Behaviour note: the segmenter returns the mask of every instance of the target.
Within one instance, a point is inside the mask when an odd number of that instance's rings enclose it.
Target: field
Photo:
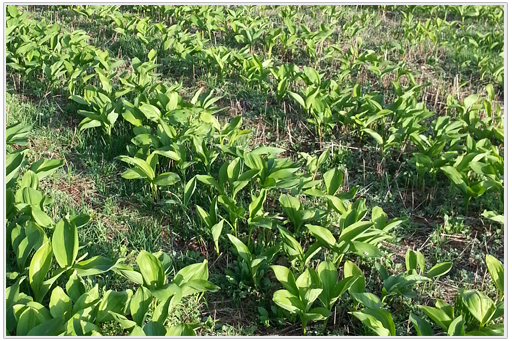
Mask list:
[[[231,336],[264,335],[499,336],[504,332],[504,6],[457,5],[443,6],[202,6],[146,5],[6,6],[6,267],[6,334],[20,336],[44,335]]]

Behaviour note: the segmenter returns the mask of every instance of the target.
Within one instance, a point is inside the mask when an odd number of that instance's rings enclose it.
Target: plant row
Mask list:
[[[145,62],[133,57],[127,71],[119,75],[118,68],[127,64],[86,43],[88,37],[83,31],[63,32],[59,24],[36,23],[9,6],[7,50],[9,65],[24,77],[38,79],[50,90],[65,88],[78,113],[84,116],[79,129],[101,128],[111,141],[120,116],[132,127],[133,137],[125,155],[118,155],[119,160],[130,166],[121,176],[129,180],[141,179],[157,202],[180,207],[185,213],[192,203],[196,203],[196,215],[210,235],[217,253],[233,251],[238,255],[234,276],[258,289],[269,268],[285,289],[274,292],[273,299],[291,321],[300,319],[305,333],[308,321],[327,320],[340,296],[347,291],[353,302],[352,314],[378,335],[396,335],[395,326],[385,304],[395,296],[414,297],[418,286],[432,281],[450,271],[451,263],[436,264],[426,272],[423,254],[410,250],[406,256],[406,273],[390,275],[378,260],[375,265],[384,283],[381,297],[365,291],[365,275],[347,256],[362,259],[382,257],[382,243],[405,219],[389,219],[380,207],[373,207],[370,219],[365,221],[368,211],[363,198],[356,199],[358,187],[343,191],[344,171],[338,168],[322,169],[329,155],[328,149],[318,156],[302,153],[303,162],[277,157],[286,150],[268,146],[248,148],[249,130],[242,129],[242,117],[238,116],[222,125],[214,115],[222,110],[214,105],[221,99],[199,89],[190,101],[185,101],[178,93],[180,86],[163,83],[156,72],[159,51],[151,50]],[[139,252],[136,268],[99,256],[87,258],[87,254],[79,256],[78,228],[88,222],[88,216],[67,217],[55,223],[44,210],[53,200],[38,190],[39,181],[63,165],[63,160],[42,160],[31,165],[20,179],[18,174],[24,166],[24,150],[8,148],[7,161],[8,243],[16,256],[16,271],[9,272],[14,285],[8,287],[9,332],[16,330],[16,335],[91,335],[99,332],[99,324],[113,319],[133,335],[190,335],[198,325],[168,325],[167,316],[183,297],[219,289],[208,281],[207,263],[185,267],[169,280],[170,259],[163,253]],[[498,192],[503,203],[503,160],[495,143],[503,139],[502,117],[492,86],[488,87],[488,99],[472,95],[460,103],[451,99],[457,117],[438,117],[431,125],[432,131],[421,125],[434,115],[415,99],[421,87],[410,73],[396,67],[395,102],[384,104],[383,96],[374,92],[363,95],[359,84],[342,89],[333,79],[322,80],[323,75],[311,67],[300,70],[294,64],[275,67],[261,61],[249,50],[234,55],[250,55],[237,66],[248,66],[247,80],[255,79],[264,87],[272,87],[268,76],[272,74],[277,84],[277,98],[291,97],[317,129],[318,134],[339,124],[371,136],[384,152],[389,148],[413,143],[419,152],[412,154],[419,176],[443,171],[464,196],[467,211],[469,200],[489,190]],[[439,300],[435,308],[423,306],[418,307],[448,335],[493,335],[503,333],[503,324],[495,323],[503,314],[503,266],[493,256],[487,256],[487,266],[500,295],[495,302],[479,291],[460,292],[460,305],[454,308]],[[134,295],[131,290],[117,292],[96,286],[86,291],[85,278],[93,284],[96,275],[112,270],[138,287]],[[7,145],[24,145],[30,127],[15,125],[8,128]],[[410,318],[420,335],[432,334],[429,323],[412,313]],[[274,264],[277,254],[283,254],[291,263],[291,270]],[[170,39],[179,39],[178,29],[171,30],[160,24]],[[293,83],[300,80],[307,86],[299,92],[290,90]],[[165,193],[162,188],[182,185],[182,192]],[[267,198],[279,196],[279,207],[271,209]],[[313,199],[317,207],[303,207],[304,197]],[[401,75],[407,75],[410,84],[406,88],[399,84]],[[197,186],[202,186],[208,197],[197,197]],[[486,212],[487,216],[499,220],[499,214]],[[338,282],[340,265],[343,269],[343,279]],[[140,22],[137,36],[144,37]],[[314,267],[321,257],[328,259]],[[498,115],[492,109],[493,103],[498,109]]]

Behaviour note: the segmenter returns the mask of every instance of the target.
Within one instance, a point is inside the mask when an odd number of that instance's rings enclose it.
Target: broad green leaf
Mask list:
[[[345,278],[339,282],[335,285],[331,295],[331,298],[335,297],[336,298],[338,297],[346,291],[349,290],[352,285],[358,280],[359,276],[351,276]],[[331,299],[331,306],[336,302]]]
[[[75,264],[73,268],[75,269],[78,275],[83,276],[88,276],[97,275],[108,271],[112,269],[117,263],[121,261],[121,259],[114,261],[102,256],[95,256],[88,259],[79,262]]]
[[[463,336],[465,335],[464,328],[464,324],[463,315],[460,315],[460,316],[454,319],[451,323],[449,327],[447,332],[448,336]]]
[[[169,283],[158,289],[152,290],[151,291],[152,296],[154,297],[161,302],[165,302],[167,300],[172,297],[170,303],[172,303],[176,300],[181,300],[182,296],[182,292],[180,287],[175,283]]]
[[[131,180],[135,179],[139,179],[143,178],[143,179],[147,178],[147,175],[145,173],[140,170],[136,168],[132,168],[134,169],[128,169],[120,175],[125,179]]]
[[[393,321],[392,316],[389,312],[383,309],[363,309],[362,312],[364,313],[372,316],[382,323],[383,327],[390,331],[390,336],[395,336],[396,334],[395,325]]]
[[[88,129],[102,126],[102,120],[101,122],[98,116],[98,119],[95,119],[87,117],[81,121],[79,125],[80,131],[82,131]]]
[[[429,272],[425,275],[429,278],[432,278],[439,277],[446,274],[447,273],[451,270],[452,264],[451,262],[443,262],[445,263],[440,263],[431,268]]]
[[[61,317],[68,318],[71,316],[72,308],[72,303],[70,298],[66,294],[62,288],[57,286],[53,290],[51,295],[50,300],[49,306],[51,315],[55,318]]]
[[[409,274],[411,274],[416,273],[417,265],[418,265],[416,253],[412,250],[409,249],[406,253],[405,256],[405,260],[406,268]]]
[[[16,334],[18,336],[25,336],[35,327],[41,324],[46,320],[43,314],[40,313],[36,308],[29,306],[21,314],[18,319]]]
[[[158,122],[158,119],[162,117],[160,110],[156,107],[152,105],[145,103],[143,103],[139,108],[141,112],[145,115],[147,119],[157,122]]]
[[[280,154],[285,152],[286,150],[281,148],[275,147],[266,146],[262,146],[252,150],[251,153],[255,155],[266,155],[270,154],[271,155],[275,155]]]
[[[154,311],[151,320],[159,323],[163,325],[165,322],[169,314],[169,306],[171,301],[171,297],[166,298],[168,299],[162,300],[161,300]]]
[[[351,314],[357,317],[360,321],[371,329],[379,336],[391,336],[391,334],[389,330],[383,326],[382,322],[377,319],[373,316],[372,315],[357,311],[358,312],[348,312]]]
[[[358,276],[358,278],[354,284],[350,287],[349,291],[351,294],[356,293],[364,293],[365,289],[365,278],[361,270],[354,263],[350,261],[346,261],[343,268],[344,272],[344,277],[346,278],[352,276]]]
[[[72,273],[72,274],[69,278],[68,282],[66,284],[66,289],[67,293],[73,302],[76,302],[80,297],[82,295],[86,292],[86,287],[84,282],[80,276],[79,277],[76,271]]]
[[[98,284],[96,284],[92,289],[86,292],[78,298],[73,307],[72,315],[74,315],[79,312],[88,308],[94,306],[100,301],[99,288]]]
[[[230,234],[227,235],[231,242],[235,247],[237,251],[240,256],[247,264],[251,264],[252,256],[249,250],[246,245],[237,238],[233,236]]]
[[[476,103],[478,102],[479,98],[480,98],[478,94],[474,94],[465,98],[463,102],[464,103],[464,107],[466,112]]]
[[[215,217],[210,217],[210,215],[201,207],[197,205],[196,204],[196,209],[199,216],[208,227],[210,228],[214,225],[214,221],[211,219]]]
[[[454,310],[452,306],[444,301],[439,299],[437,299],[435,305],[438,309],[440,309],[446,313],[450,318],[450,319],[454,319]]]
[[[333,168],[326,172],[323,176],[326,188],[327,195],[334,195],[337,191],[341,185],[343,181],[343,175],[342,171],[336,168]]]
[[[153,170],[148,163],[144,160],[137,158],[132,158],[123,155],[119,157],[121,161],[128,163],[128,164],[136,166],[142,173],[140,173],[145,175],[145,177],[151,181],[155,178],[155,174]]]
[[[52,259],[52,248],[50,242],[48,241],[39,248],[34,255],[31,261],[29,268],[29,280],[30,284],[35,296],[35,300],[38,301],[42,300],[43,291],[43,283],[46,276],[50,268]]]
[[[336,269],[333,263],[329,261],[324,261],[320,263],[317,269],[317,272],[321,280],[323,290],[321,296],[325,297],[320,299],[324,302],[329,302],[332,295],[335,287],[338,281],[338,274]]]
[[[80,104],[84,105],[89,106],[89,103],[80,96],[74,95],[72,95],[68,98]]]
[[[482,212],[482,216],[486,217],[488,219],[498,222],[503,225],[505,223],[503,215],[499,215],[495,212],[493,211],[489,211],[485,210],[483,214]]]
[[[294,173],[295,173],[297,169],[295,168],[284,168],[286,169],[281,169],[277,171],[271,173],[268,177],[268,178],[276,180],[281,180],[285,179],[286,180],[290,180],[293,176],[294,178]]]
[[[441,167],[441,169],[446,175],[455,185],[464,195],[466,195],[468,191],[467,186],[463,179],[461,175],[457,170],[457,169],[451,166],[443,166],[445,167]]]
[[[431,307],[419,305],[418,307],[431,319],[439,326],[445,331],[447,331],[453,319],[449,316],[442,310]]]
[[[418,316],[410,312],[409,317],[410,321],[412,322],[416,330],[418,336],[433,336],[432,330],[429,323]]]
[[[380,257],[383,255],[382,254],[379,249],[375,246],[368,243],[356,241],[352,241],[354,242],[350,242],[350,251],[353,252],[362,257]]]
[[[306,226],[311,233],[321,242],[325,245],[331,247],[331,248],[336,244],[336,240],[330,231],[320,226],[313,225],[307,224]]]
[[[81,316],[77,316],[77,318],[72,319],[68,320],[67,325],[67,329],[65,335],[76,336],[101,336],[99,327],[92,323],[86,320]]]
[[[347,243],[352,241],[355,239],[364,232],[370,228],[373,224],[373,222],[361,221],[353,224],[349,226],[344,229],[343,230],[338,240],[338,244],[342,245],[342,243]]]
[[[300,201],[296,198],[287,194],[281,194],[281,195],[279,199],[280,204],[286,214],[295,225],[295,212],[299,211],[301,207]]]
[[[188,181],[184,188],[184,198],[183,203],[186,207],[187,206],[196,188],[196,185],[197,181],[196,177],[194,177]]]
[[[244,156],[244,164],[248,166],[249,168],[253,170],[257,170],[262,171],[265,167],[265,165],[261,156],[253,152],[249,152],[251,153],[245,153]],[[238,180],[241,181],[241,179]]]
[[[381,308],[382,304],[381,300],[377,296],[372,293],[358,292],[354,292],[350,294],[354,299],[363,305],[364,307],[372,309],[377,309]]]
[[[368,134],[376,141],[378,145],[382,146],[384,143],[384,142],[380,134],[373,130],[368,128],[363,128],[362,131]]]
[[[224,188],[222,188],[219,184],[212,176],[208,175],[196,175],[197,180],[198,180],[210,186],[215,188],[220,194],[224,194]]]
[[[71,217],[70,217],[69,221],[73,224],[78,228],[82,227],[90,221],[90,216],[86,214],[78,214],[80,215],[75,215]]]
[[[288,91],[288,93],[293,99],[299,103],[302,108],[305,109],[306,107],[304,100],[300,95],[294,92],[290,91]]]
[[[331,311],[328,309],[324,307],[318,307],[313,309],[312,309],[303,315],[305,317],[304,321],[318,321],[327,319],[331,315]]]
[[[130,281],[136,284],[143,285],[144,285],[144,281],[143,277],[140,272],[136,271],[132,268],[128,266],[121,264],[118,263],[111,269],[125,277]]]
[[[463,303],[471,314],[479,321],[481,325],[485,325],[490,320],[494,313],[496,309],[496,307],[492,300],[482,293],[478,291],[470,291],[463,294],[462,299]]]
[[[298,313],[303,310],[304,306],[298,297],[294,295],[287,290],[279,290],[273,293],[273,301],[280,307],[290,312],[294,313]]]
[[[208,291],[213,292],[218,291],[220,288],[217,286],[206,280],[202,279],[193,279],[188,281],[182,285],[182,293],[183,297]]]
[[[145,285],[152,289],[156,289],[162,287],[165,279],[164,272],[162,265],[158,259],[152,254],[143,250],[139,254],[136,260],[138,266],[143,277]]]
[[[6,324],[6,328],[8,332],[14,331],[16,327],[16,318],[14,314],[13,305],[17,303],[19,299],[19,286],[21,282],[26,278],[24,277],[19,277],[14,284],[6,289],[6,321],[5,319]]]
[[[419,267],[422,274],[424,273],[425,267],[425,259],[423,255],[420,251],[416,251],[416,255],[417,263]]]
[[[288,256],[292,260],[303,255],[303,251],[301,246],[293,236],[288,230],[282,227],[278,226],[279,231],[283,241],[283,246],[282,244],[283,249]]]
[[[63,166],[64,164],[64,160],[58,159],[46,160],[42,159],[43,162],[37,162],[33,164],[32,163],[31,169],[33,172],[37,174],[39,179],[42,179],[55,172],[58,168]]]
[[[139,127],[143,125],[143,120],[144,116],[140,114],[138,110],[134,108],[131,108],[127,107],[125,111],[122,114],[123,118],[128,122],[135,126],[135,127]]]
[[[388,218],[385,212],[380,207],[376,206],[372,209],[372,215],[371,220],[374,224],[375,228],[380,230],[384,229],[385,226]]]
[[[498,324],[495,324],[487,326],[486,327],[481,329],[480,331],[482,332],[484,336],[504,336],[504,324],[502,323]],[[466,335],[469,335],[467,332]]]
[[[218,243],[220,236],[222,233],[223,226],[224,220],[221,220],[220,222],[212,226],[211,231],[217,253],[219,253],[219,248]]]
[[[486,265],[493,282],[499,293],[500,299],[502,299],[504,295],[504,267],[501,262],[491,255],[487,254],[486,257]]]
[[[62,316],[59,316],[43,322],[30,330],[27,335],[30,336],[57,336],[62,334],[65,330],[64,324],[66,319]]]
[[[171,172],[166,172],[168,173],[163,173],[159,175],[154,179],[154,183],[158,186],[170,186],[180,181],[181,180],[178,174]]]
[[[20,151],[15,153],[7,154],[6,159],[6,188],[12,187],[18,176],[20,168],[24,159],[24,155]]]
[[[293,273],[287,268],[283,266],[277,265],[276,265],[271,266],[271,267],[277,279],[283,286],[283,287],[293,295],[297,296],[299,295],[299,291],[295,282],[295,279]]]
[[[255,218],[258,213],[263,209],[263,205],[266,199],[267,190],[261,190],[259,196],[255,197],[253,197],[253,199],[249,206],[249,218],[253,219],[254,218]]]
[[[234,118],[227,124],[225,126],[223,129],[222,134],[225,135],[235,130],[240,128],[242,123],[242,115],[239,115]]]
[[[488,94],[488,96],[490,101],[494,100],[495,94],[494,89],[492,85],[493,84],[489,84],[486,86],[486,90]]]
[[[100,301],[96,318],[96,323],[101,323],[109,321],[114,319],[113,315],[109,312],[114,312],[119,314],[124,315],[129,302],[133,294],[132,290],[129,289],[124,291],[118,292],[112,290],[108,290],[103,296],[102,300]]]
[[[191,280],[197,279],[204,280],[208,280],[209,275],[208,270],[208,261],[204,260],[203,262],[189,265],[179,271],[176,274],[173,280],[173,282],[180,286],[187,282]]]
[[[171,326],[167,328],[167,332],[165,336],[196,336],[196,334],[191,324],[185,323],[179,323],[181,324]]]
[[[159,322],[155,321],[150,321],[143,326],[143,331],[145,334],[145,336],[165,336],[166,332],[166,330],[164,326]]]
[[[132,321],[128,319],[124,316],[115,312],[109,311],[109,312],[116,321],[119,322],[119,323],[121,327],[122,328],[126,330],[130,330],[137,326],[136,322]]]
[[[38,207],[39,209],[39,206],[43,200],[43,196],[41,192],[29,187],[26,187],[22,189],[17,191],[16,194],[15,201],[17,202],[21,202],[30,205],[34,208],[34,207]]]
[[[32,216],[37,224],[43,227],[47,227],[52,225],[53,221],[39,206],[35,205],[33,205],[31,210]]]
[[[343,214],[347,213],[347,209],[343,201],[344,200],[342,200],[336,196],[325,196],[329,202],[329,203],[338,213],[343,215]],[[306,194],[313,194],[312,191],[307,191],[310,192]]]
[[[79,245],[78,232],[74,223],[70,223],[67,219],[63,219],[56,225],[52,239],[52,247],[57,263],[63,268],[73,265],[77,257]]]
[[[251,169],[247,171],[243,173],[242,173],[238,179],[238,182],[242,182],[245,181],[250,180],[259,173],[259,169]]]
[[[385,280],[389,277],[389,274],[384,266],[378,262],[376,262],[375,265],[382,279]]]
[[[132,319],[138,324],[136,325],[142,326],[145,319],[146,314],[150,305],[152,301],[152,297],[151,293],[146,287],[140,286],[135,293],[132,298],[130,302],[130,314],[132,315]]]
[[[39,184],[39,178],[36,173],[35,173],[30,170],[27,170],[24,175],[23,173],[23,177],[21,180],[20,188],[26,187],[30,187],[36,190]]]
[[[138,326],[135,326],[130,334],[130,336],[147,336],[142,328]]]
[[[17,224],[13,229],[11,233],[12,248],[13,248],[16,254],[18,266],[21,268],[24,268],[26,261],[33,249],[37,250],[46,240],[46,236],[42,228],[35,224],[30,221],[28,221],[23,228]]]

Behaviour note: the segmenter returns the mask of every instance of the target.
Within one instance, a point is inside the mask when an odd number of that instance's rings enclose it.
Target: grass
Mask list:
[[[131,138],[130,126],[121,119],[114,129],[111,143],[97,131],[78,131],[81,118],[67,99],[50,95],[42,99],[26,97],[29,89],[20,92],[8,78],[7,100],[7,123],[21,122],[35,125],[30,138],[28,159],[32,162],[41,157],[65,159],[65,166],[42,183],[41,188],[56,199],[52,211],[54,218],[71,214],[86,213],[91,215],[91,222],[80,229],[80,240],[90,255],[102,255],[109,258],[125,258],[133,264],[136,254],[142,249],[154,252],[162,249],[172,257],[176,269],[208,258],[210,268],[210,281],[221,287],[220,291],[197,300],[191,298],[183,301],[170,315],[173,322],[205,322],[197,334],[216,336],[265,335],[301,335],[300,323],[287,323],[270,298],[277,284],[268,280],[258,293],[238,278],[233,266],[237,258],[224,247],[218,257],[207,232],[196,217],[195,204],[207,209],[210,203],[210,191],[200,183],[189,210],[185,211],[172,204],[155,204],[147,187],[140,181],[129,181],[120,177],[126,166],[116,156],[125,154]],[[159,68],[163,80],[183,83],[182,96],[189,100],[197,88],[213,89],[223,97],[217,106],[227,108],[219,116],[229,118],[241,114],[244,119],[244,126],[253,130],[250,146],[271,145],[287,149],[293,162],[300,152],[317,153],[324,148],[331,148],[330,160],[321,170],[342,166],[347,169],[344,190],[358,184],[362,188],[357,197],[364,198],[368,207],[381,206],[390,218],[405,216],[409,219],[395,231],[383,261],[395,270],[404,263],[403,257],[409,247],[424,253],[428,268],[438,262],[453,261],[452,273],[433,283],[423,300],[394,300],[388,308],[393,313],[398,335],[409,335],[414,333],[408,322],[408,312],[417,304],[427,304],[440,297],[452,304],[457,288],[480,289],[494,297],[495,293],[485,269],[485,254],[490,253],[502,259],[504,247],[503,230],[478,215],[486,207],[498,207],[499,201],[492,192],[471,200],[468,217],[459,217],[465,206],[459,193],[441,173],[432,178],[426,174],[422,186],[412,186],[417,179],[414,165],[409,162],[410,154],[394,150],[386,154],[384,162],[372,139],[366,136],[361,139],[354,132],[335,128],[322,143],[315,140],[314,126],[305,126],[302,112],[289,102],[287,111],[266,91],[246,85],[236,73],[222,80],[207,73],[206,68],[196,67],[193,78],[187,64],[175,61]],[[360,50],[370,49],[377,50],[386,42],[401,41],[404,52],[386,52],[390,61],[404,60],[417,74],[423,73],[418,83],[431,82],[420,95],[431,111],[446,112],[445,98],[450,94],[457,94],[461,98],[470,93],[483,92],[487,83],[481,80],[473,64],[460,68],[460,60],[470,59],[475,51],[469,50],[457,58],[452,46],[441,47],[437,61],[427,60],[433,49],[432,42],[416,45],[403,40],[400,18],[397,13],[364,9],[360,6],[344,6],[340,22],[345,24],[354,15],[374,14],[382,22],[379,27],[363,26],[358,34],[363,43]],[[130,60],[136,57],[145,61],[149,49],[133,35],[119,36],[104,24],[96,24],[65,10],[58,14],[63,27],[85,30],[91,37],[90,44],[109,51],[110,56]],[[371,335],[370,331],[347,313],[349,300],[344,297],[330,321],[327,335]],[[386,76],[381,81],[366,69],[351,72],[349,81],[363,83],[363,94],[377,89],[390,99],[394,96]],[[299,49],[290,59],[275,53],[275,65],[286,63],[311,66],[311,61]],[[101,279],[116,291],[133,287],[114,275],[107,274]],[[367,278],[367,291],[378,293],[383,284],[374,269]],[[319,21],[314,11],[303,6],[304,22],[313,30]],[[102,326],[103,335],[121,335],[120,331],[114,322]],[[316,63],[325,73],[340,67],[339,63]],[[491,26],[476,24],[470,33],[492,31]],[[341,38],[341,49],[347,51],[354,40]],[[278,16],[275,10],[267,9],[269,22],[277,22]],[[55,21],[55,13],[46,11],[35,15]],[[321,335],[320,323],[311,327],[308,335]],[[369,271],[374,261],[363,260],[358,266]],[[224,159],[218,159],[211,172],[216,175]],[[454,79],[470,81],[461,90]],[[267,318],[252,307],[262,307],[269,313]],[[279,195],[276,190],[268,200],[275,203]],[[181,190],[181,185],[165,189],[174,193]],[[161,194],[163,199],[174,199],[164,190]],[[235,42],[219,42],[240,49]],[[503,101],[503,91],[498,88],[497,97]],[[263,54],[262,46],[256,46],[256,53]],[[252,7],[250,13],[258,13],[259,7]],[[336,33],[342,37],[341,24]]]

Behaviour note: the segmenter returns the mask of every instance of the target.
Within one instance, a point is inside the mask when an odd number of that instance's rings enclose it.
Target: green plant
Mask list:
[[[344,255],[348,253],[354,253],[362,257],[368,256],[371,257],[378,257],[382,254],[377,246],[381,240],[386,238],[385,233],[402,221],[398,220],[388,223],[388,226],[384,225],[380,219],[376,225],[374,221],[359,221],[364,217],[360,215],[358,217],[354,215],[357,210],[350,210],[340,225],[342,229],[337,241],[330,231],[324,227],[313,225],[306,225],[311,234],[313,234],[321,244],[333,253],[333,261],[335,265],[340,265]]]
[[[356,308],[358,303],[369,309],[380,309],[382,305],[380,298],[373,294],[365,291],[366,284],[366,280],[362,271],[357,265],[350,261],[345,261],[343,268],[345,278],[352,277],[357,278],[349,289],[349,293],[354,301],[353,307]]]
[[[305,253],[302,247],[299,243],[288,230],[282,227],[278,226],[279,231],[282,239],[282,249],[292,263],[292,266],[294,266],[297,260],[299,264],[299,270],[303,271],[313,257],[320,251],[322,246],[320,242],[316,242],[309,247]]]
[[[494,284],[498,292],[498,299],[503,302],[504,296],[504,268],[503,264],[493,256],[488,254],[485,259],[487,268]]]
[[[150,186],[152,195],[155,200],[158,198],[158,187],[170,186],[180,181],[180,177],[176,173],[170,172],[162,173],[157,176],[155,172],[158,161],[158,156],[156,153],[152,153],[144,160],[136,157],[120,156],[120,160],[134,167],[126,170],[121,176],[126,179],[144,179]]]
[[[473,290],[460,290],[457,297],[455,307],[453,307],[442,300],[436,300],[436,308],[419,305],[418,307],[439,327],[450,336],[495,336],[504,335],[504,327],[503,323],[494,323],[492,322],[501,319],[504,313],[504,304],[502,300],[504,293],[504,278],[503,265],[491,255],[486,255],[486,263],[491,277],[498,291],[498,299],[495,304],[486,294],[479,291]],[[426,336],[433,335],[429,324],[419,317],[411,312],[410,319],[413,323],[418,334]]]
[[[247,274],[247,276],[252,282],[257,289],[260,281],[266,271],[264,269],[269,265],[276,254],[279,250],[279,246],[276,246],[268,248],[258,255],[252,254],[248,247],[241,241],[237,238],[230,234],[227,234],[230,241],[235,247],[239,256],[243,260],[242,267],[242,272]]]
[[[390,276],[384,266],[379,263],[375,263],[383,282],[384,286],[382,292],[382,302],[387,297],[393,295],[400,295],[411,298],[416,297],[416,292],[411,289],[410,287],[426,282],[433,278],[437,278],[448,273],[451,269],[452,263],[448,262],[436,264],[429,271],[425,272],[425,260],[423,254],[418,251],[415,252],[409,249],[406,253],[405,258],[406,272]]]
[[[312,220],[318,220],[321,214],[318,210],[304,209],[302,204],[300,200],[287,194],[281,194],[279,201],[281,206],[283,210],[286,214],[289,221],[293,224],[295,233],[299,232],[300,228],[303,224]]]
[[[368,327],[379,336],[396,336],[396,331],[392,316],[389,312],[381,308],[375,309],[366,308],[360,311],[349,313],[356,317],[364,324]]]
[[[139,272],[128,266],[119,267],[117,271],[130,280],[140,285],[130,303],[131,320],[120,314],[114,316],[123,329],[129,330],[133,336],[162,336],[195,335],[194,330],[199,325],[183,323],[166,328],[164,324],[173,306],[177,305],[185,297],[202,293],[208,291],[216,291],[220,288],[208,281],[208,265],[206,260],[201,263],[193,264],[183,268],[175,274],[172,280],[168,279],[166,274],[170,265],[170,258],[161,253],[153,254],[142,250],[137,257]],[[151,321],[145,322],[150,306],[153,310]]]
[[[333,306],[342,294],[348,290],[358,279],[360,275],[347,276],[342,280],[338,282],[338,271],[332,262],[328,261],[324,261],[318,265],[317,272],[323,289],[318,298],[324,307],[330,311],[332,311]],[[327,319],[324,324],[324,330],[327,323]]]
[[[329,317],[331,313],[327,308],[323,307],[312,308],[313,304],[321,294],[323,290],[322,283],[319,275],[311,268],[307,268],[299,277],[295,278],[292,272],[283,266],[275,265],[272,268],[278,281],[282,284],[285,289],[276,291],[273,296],[273,301],[280,307],[300,317],[302,324],[304,336],[306,333],[306,327],[308,322],[314,320],[323,320]]]
[[[296,174],[301,165],[296,162],[292,162],[288,159],[269,157],[267,160],[263,159],[261,155],[268,154],[277,154],[282,152],[283,150],[279,148],[267,147],[260,147],[248,152],[244,153],[243,157],[244,161],[244,164],[252,170],[257,170],[258,183],[261,188],[276,188],[287,189],[296,186],[300,181],[300,176]]]
[[[445,166],[440,168],[456,187],[464,196],[465,212],[467,215],[468,211],[469,202],[471,198],[480,196],[484,193],[486,189],[485,184],[481,181],[471,181],[466,174],[459,172],[455,167],[451,166]]]

